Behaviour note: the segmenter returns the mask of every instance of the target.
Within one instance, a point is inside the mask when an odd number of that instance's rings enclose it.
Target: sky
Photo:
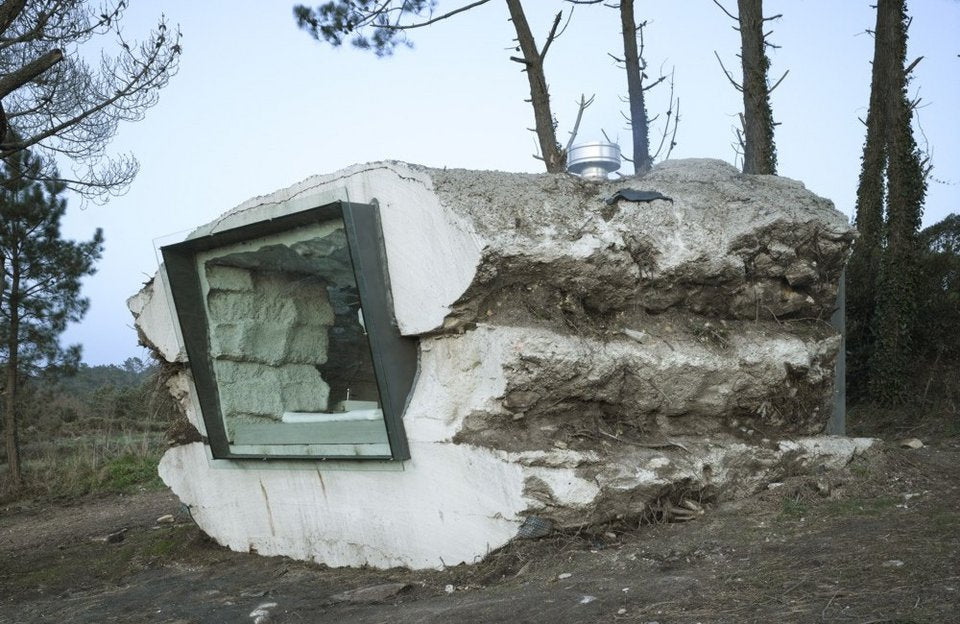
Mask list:
[[[532,157],[536,146],[526,77],[511,60],[514,36],[504,3],[498,0],[410,34],[415,46],[384,59],[349,47],[334,49],[296,29],[291,2],[276,0],[234,0],[227,2],[184,0],[135,0],[122,21],[126,38],[145,38],[162,13],[183,32],[182,66],[143,121],[121,127],[111,147],[114,153],[134,153],[141,165],[140,174],[124,195],[100,206],[72,200],[62,229],[68,238],[89,239],[95,227],[103,227],[107,245],[97,273],[83,284],[92,305],[84,320],[66,330],[64,344],[82,343],[87,364],[118,363],[131,356],[143,357],[125,302],[158,270],[159,246],[180,241],[188,232],[251,197],[272,192],[314,174],[329,173],[356,163],[393,159],[438,167],[540,172],[543,165]],[[765,15],[784,14],[772,27],[771,79],[790,73],[772,95],[780,175],[803,181],[809,189],[834,201],[840,212],[853,216],[869,90],[875,16],[870,0],[766,0]],[[735,127],[743,101],[723,74],[713,52],[737,76],[739,39],[732,22],[709,0],[637,2],[637,16],[647,20],[646,57],[651,75],[674,71],[675,95],[680,99],[680,124],[671,158],[710,157],[734,162]],[[917,141],[930,153],[934,167],[922,224],[929,225],[960,209],[960,0],[911,0],[908,60],[924,56],[914,71],[909,93],[920,98]],[[602,130],[629,150],[629,134],[623,118],[626,78],[607,53],[621,54],[618,12],[599,6],[579,6],[545,61],[559,140],[565,144],[582,94],[597,96],[582,121],[577,142],[602,139]],[[558,0],[529,0],[524,3],[535,36],[541,44],[556,12],[572,6]],[[650,115],[666,110],[668,91],[663,85],[647,93]],[[461,6],[459,2],[440,0],[439,9]]]

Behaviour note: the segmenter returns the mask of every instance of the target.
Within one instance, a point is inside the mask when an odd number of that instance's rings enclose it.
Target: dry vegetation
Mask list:
[[[24,464],[25,487],[18,493],[12,492],[6,479],[0,479],[0,503],[32,498],[70,500],[89,494],[130,492],[142,488],[162,488],[155,470],[166,444],[164,433],[171,419],[173,405],[159,389],[159,379],[155,368],[132,364],[126,369],[115,366],[82,367],[75,376],[63,378],[55,382],[40,380],[28,387],[30,391],[25,400],[21,441],[22,460]]]

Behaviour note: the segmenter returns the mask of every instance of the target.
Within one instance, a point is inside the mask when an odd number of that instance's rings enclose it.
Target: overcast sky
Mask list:
[[[497,0],[412,34],[416,47],[384,60],[351,48],[332,49],[295,28],[290,2],[271,0],[136,2],[126,14],[123,27],[128,38],[144,37],[162,10],[184,33],[181,69],[143,121],[120,128],[114,151],[135,153],[142,171],[127,194],[103,206],[71,204],[64,226],[66,236],[88,239],[95,227],[104,227],[107,246],[97,274],[85,282],[85,292],[93,304],[84,322],[69,329],[64,341],[83,344],[86,363],[117,363],[132,355],[142,356],[125,302],[158,269],[158,246],[178,241],[189,231],[250,197],[280,189],[312,174],[331,172],[358,162],[396,159],[433,166],[539,172],[542,165],[531,157],[535,147],[526,78],[510,60],[513,33],[504,2]],[[772,96],[780,175],[798,179],[852,217],[862,148],[869,89],[873,39],[864,31],[875,24],[871,0],[766,0],[765,14],[784,14],[774,25],[771,78],[791,72]],[[648,21],[645,52],[652,73],[674,69],[681,119],[673,158],[708,157],[734,161],[734,127],[743,102],[719,69],[714,51],[737,73],[739,40],[730,20],[709,0],[638,1],[637,14]],[[955,0],[912,0],[908,58],[925,57],[914,71],[909,93],[922,97],[919,143],[930,150],[935,168],[926,203],[924,226],[959,210],[960,172],[960,3]],[[629,133],[621,116],[625,77],[606,53],[621,53],[618,13],[602,7],[581,6],[547,57],[546,70],[561,141],[566,142],[580,93],[597,95],[581,126],[579,140],[600,140],[602,129],[629,149]],[[540,44],[557,10],[571,7],[557,0],[525,1],[529,21]],[[665,109],[667,89],[648,91],[651,115]],[[440,0],[440,10],[460,3]]]

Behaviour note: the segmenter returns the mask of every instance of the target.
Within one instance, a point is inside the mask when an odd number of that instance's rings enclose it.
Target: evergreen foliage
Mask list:
[[[313,8],[298,4],[294,8],[294,17],[299,27],[307,32],[315,39],[324,41],[335,47],[341,46],[348,35],[352,46],[365,50],[372,50],[378,57],[391,56],[398,44],[413,47],[403,29],[391,28],[403,17],[421,17],[435,9],[436,0],[407,0],[396,5],[378,0],[331,0]]]
[[[102,233],[98,228],[90,242],[76,242],[62,239],[60,232],[60,221],[66,211],[66,200],[60,196],[66,185],[57,181],[37,182],[35,178],[43,163],[26,150],[8,156],[0,173],[0,269],[2,273],[0,292],[0,362],[4,364],[3,389],[4,434],[8,471],[15,486],[21,481],[18,442],[18,420],[21,404],[18,391],[24,380],[52,368],[75,367],[80,361],[80,345],[62,348],[58,340],[68,323],[80,320],[88,308],[88,300],[80,296],[81,278],[94,272],[94,262],[100,257],[103,247]]]
[[[906,91],[908,80],[905,66],[908,19],[904,0],[880,0],[878,5],[870,105],[857,205],[857,225],[862,235],[856,244],[848,275],[850,284],[848,317],[850,321],[851,366],[848,377],[849,391],[854,396],[868,391],[872,399],[883,404],[896,404],[906,400],[911,369],[917,356],[916,338],[919,316],[918,298],[921,293],[921,250],[919,233],[926,183],[920,152],[914,139],[911,123],[913,110]]]
[[[931,361],[945,360],[952,362],[960,362],[960,214],[951,214],[938,223],[923,230],[919,235],[921,248],[920,269],[918,273],[919,289],[922,294],[918,301],[918,324],[915,347],[922,358]]]

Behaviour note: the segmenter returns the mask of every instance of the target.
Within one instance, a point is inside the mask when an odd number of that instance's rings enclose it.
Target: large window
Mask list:
[[[214,457],[222,458],[298,458],[405,459],[410,457],[402,425],[402,412],[416,372],[416,342],[400,336],[394,322],[376,204],[337,203],[193,239],[161,249]]]

